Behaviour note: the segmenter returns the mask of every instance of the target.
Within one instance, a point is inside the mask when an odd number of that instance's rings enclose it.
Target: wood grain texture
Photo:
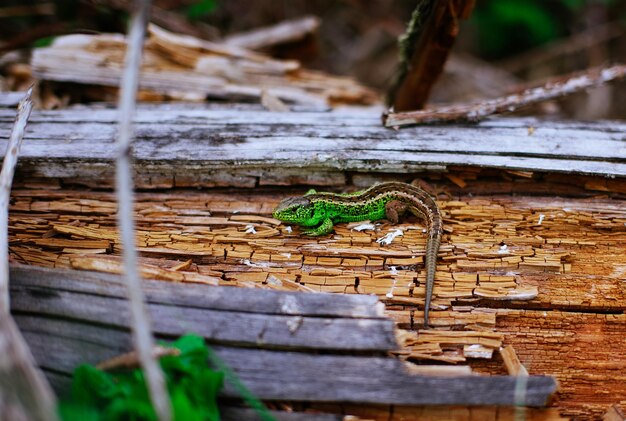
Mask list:
[[[420,405],[456,404],[461,405],[511,405],[515,403],[515,378],[507,376],[467,376],[437,377],[408,375],[399,360],[387,357],[321,354],[213,346],[214,350],[236,373],[253,394],[264,400],[275,400]],[[130,338],[128,331],[101,325],[87,324],[77,321],[18,314],[16,319],[35,357],[45,372],[53,372],[62,379],[52,384],[63,384],[62,378],[70,373],[80,363],[94,363],[119,354],[121,349],[128,349]],[[528,381],[525,402],[529,406],[543,406],[556,387],[555,379],[542,376],[531,376]],[[232,385],[227,384],[223,393],[223,397],[239,397],[238,393]]]
[[[626,176],[626,125],[615,122],[547,122],[525,118],[494,119],[474,125],[434,126],[395,131],[381,127],[379,111],[349,111],[281,113],[252,109],[181,109],[149,107],[138,112],[136,127],[137,138],[134,146],[135,168],[139,174],[158,176],[174,187],[177,175],[202,181],[202,175],[218,170],[227,170],[234,178],[229,185],[236,185],[237,177],[251,177],[257,180],[287,170],[309,173],[313,171],[337,171],[404,172],[447,168],[454,165]],[[25,140],[22,169],[36,176],[68,178],[76,177],[105,179],[113,174],[106,163],[113,158],[114,123],[115,111],[109,110],[74,109],[34,113]],[[0,139],[7,136],[14,115],[11,110],[0,110]]]
[[[498,311],[497,329],[509,337],[509,343],[514,346],[521,363],[527,368],[530,374],[539,373],[557,376],[562,391],[558,405],[562,414],[575,419],[601,419],[606,410],[613,404],[626,405],[626,375],[623,369],[626,364],[626,358],[621,350],[626,347],[626,314],[600,314],[576,312],[556,311],[503,310]],[[473,366],[480,373],[502,373],[500,365],[496,366],[485,361],[476,362]]]
[[[213,343],[267,348],[298,349],[369,351],[382,352],[397,349],[393,322],[382,317],[353,319],[333,316],[324,317],[318,313],[314,317],[304,316],[299,313],[299,302],[318,295],[313,294],[297,297],[293,294],[278,298],[282,303],[282,314],[254,313],[242,302],[227,309],[213,309],[210,302],[199,303],[198,299],[187,301],[177,291],[182,289],[175,284],[165,283],[153,283],[153,287],[161,287],[157,299],[149,291],[147,296],[154,332],[161,335],[175,336],[187,331],[192,331],[205,337]],[[67,282],[59,284],[44,281],[44,285],[38,282],[45,276],[40,269],[29,270],[24,269],[11,273],[12,311],[81,320],[96,323],[105,323],[110,326],[120,328],[126,327],[130,316],[125,299],[118,294],[111,296],[105,287],[93,292],[93,286],[81,291],[81,285],[90,283],[85,279],[73,283],[72,290],[68,289]],[[229,289],[225,287],[206,286],[195,291],[200,299],[211,289]],[[231,304],[241,290],[249,297],[249,290],[231,289],[220,294],[231,295]],[[256,298],[261,301],[264,296],[281,295],[277,292],[265,291]],[[29,277],[28,287],[20,284],[23,277]],[[170,296],[177,296],[177,300],[171,300]]]
[[[235,292],[229,287],[208,287],[203,285],[185,284],[185,288],[158,281],[144,280],[142,284],[148,303],[183,306],[218,311],[227,311],[273,315],[294,315],[320,317],[383,319],[383,308],[377,305],[378,298],[371,295],[303,294],[280,291],[249,289],[239,289]],[[13,285],[35,290],[56,289],[67,292],[90,294],[96,296],[103,295],[113,298],[125,299],[125,293],[120,276],[91,272],[67,270],[53,270],[41,267],[29,267],[14,264],[11,268],[11,279],[16,281]]]

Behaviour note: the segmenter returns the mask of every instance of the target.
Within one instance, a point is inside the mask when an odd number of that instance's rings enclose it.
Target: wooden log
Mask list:
[[[621,278],[625,246],[624,177],[606,178],[515,170],[501,170],[446,166],[456,181],[434,172],[423,174],[430,183],[450,188],[454,199],[440,200],[447,230],[440,254],[435,291],[437,330],[495,331],[504,334],[503,344],[513,344],[519,358],[532,374],[551,374],[558,377],[563,391],[556,405],[565,415],[582,418],[601,417],[608,406],[623,399],[625,382],[618,369],[624,360],[615,350],[622,344],[626,297]],[[357,282],[385,296],[398,279],[393,299],[385,302],[402,328],[418,327],[411,322],[420,320],[423,291],[421,284],[409,289],[409,281],[420,283],[424,237],[420,221],[409,218],[399,226],[406,233],[387,248],[374,243],[390,226],[381,222],[374,231],[358,232],[346,224],[338,224],[335,235],[312,239],[265,221],[236,221],[229,218],[236,213],[267,215],[284,195],[304,193],[305,189],[292,187],[279,194],[273,188],[259,187],[253,190],[222,190],[147,192],[138,194],[138,220],[145,237],[145,262],[169,269],[182,265],[181,273],[215,276],[227,283],[268,287],[270,275],[284,284],[358,294]],[[99,191],[62,189],[56,179],[28,178],[21,172],[20,188],[12,191],[10,234],[12,259],[30,264],[69,267],[69,254],[40,240],[92,241],[112,237],[109,252],[115,257],[114,199],[102,188],[102,178],[92,178]],[[541,134],[542,127],[536,120],[496,119],[471,128],[456,125],[436,133],[424,128],[411,132],[414,138],[458,133],[457,129],[496,138],[501,128],[522,142],[534,142],[538,133],[550,145],[552,135],[564,145],[561,133],[583,131],[593,140],[621,142],[622,134],[613,123],[574,123],[548,123],[551,133]],[[390,162],[377,160],[374,172],[357,173],[327,166],[324,172],[311,165],[305,169],[289,168],[289,177],[272,176],[270,183],[288,185],[300,173],[303,179],[314,170],[321,174],[334,174],[335,192],[364,188],[379,180],[399,179],[410,181],[419,174],[389,173]],[[304,113],[328,125],[323,140],[342,132],[342,123],[372,130],[378,122],[360,123],[353,112],[344,119],[336,113]],[[229,167],[223,170],[213,169],[214,174],[230,172],[223,185],[260,186],[267,175],[263,169]],[[435,342],[416,346],[416,352],[436,360],[453,362],[464,356],[465,346],[442,346]],[[188,129],[211,119],[213,106],[198,108],[174,108]],[[468,359],[473,372],[506,374],[504,363],[497,357],[492,360]],[[520,286],[535,288],[537,296],[527,301],[495,301]],[[106,162],[95,159],[85,164],[66,164],[82,181],[86,179],[81,169],[99,167],[106,178]],[[145,158],[161,186],[167,175],[171,187],[179,174],[165,168],[156,170],[151,156]],[[247,224],[279,229],[270,238],[243,233]],[[236,132],[246,125],[234,113],[239,110],[253,117],[255,107],[238,105],[230,109]],[[56,113],[44,113],[49,123],[81,126]],[[288,136],[289,120],[278,112],[276,132]],[[180,154],[183,171],[204,172],[202,164],[190,165]],[[237,150],[233,138],[215,141],[225,149]],[[597,162],[623,163],[623,157],[598,157]],[[229,124],[215,121],[206,126],[226,132]],[[359,161],[358,153],[352,152],[354,158],[364,172],[373,161]],[[61,233],[52,227],[69,226],[81,228]],[[163,108],[148,106],[142,118]],[[396,275],[390,275],[389,261],[398,264]],[[292,146],[282,138],[277,140],[285,150]],[[261,130],[267,130],[268,122],[256,121]],[[42,172],[50,168],[40,155]],[[63,158],[55,158],[61,175]],[[49,378],[68,380],[49,371]],[[193,177],[187,179],[185,186],[195,186]],[[468,318],[470,311],[486,311]],[[557,147],[549,157],[559,157]],[[193,285],[177,285],[182,291]],[[288,161],[275,164],[284,169]],[[324,176],[309,181],[318,184]],[[467,352],[484,352],[481,347]],[[356,186],[344,185],[350,179]],[[301,120],[307,128],[314,125]]]
[[[371,104],[377,102],[377,95],[350,78],[333,76],[300,68],[300,63],[293,60],[280,60],[233,45],[207,41],[189,36],[169,32],[152,24],[149,28],[150,36],[144,47],[145,63],[142,67],[139,87],[150,97],[191,101],[204,101],[208,98],[249,100],[258,101],[263,91],[283,100],[298,104],[324,108],[333,103],[348,103]],[[57,38],[51,46],[34,50],[31,64],[35,75],[41,80],[77,83],[117,88],[123,66],[122,57],[126,45],[123,37],[118,34],[85,35],[75,34]]]
[[[547,122],[524,118],[494,119],[472,126],[425,127],[394,131],[380,127],[378,112],[373,111],[288,113],[272,112],[256,109],[227,109],[219,109],[169,111],[165,114],[155,107],[139,110],[136,123],[135,170],[141,180],[150,180],[154,187],[175,186],[177,177],[185,173],[183,185],[207,184],[210,178],[203,176],[203,172],[225,170],[210,185],[253,185],[255,181],[270,177],[273,184],[285,184],[283,180],[300,174],[304,182],[316,182],[319,178],[304,177],[307,172],[371,171],[392,173],[433,169],[443,170],[453,165],[474,166],[526,171],[545,171],[626,176],[626,149],[621,136],[626,129],[623,124],[608,122],[583,123]],[[113,175],[107,163],[113,156],[114,123],[115,113],[111,110],[76,109],[33,113],[23,149],[22,171],[36,177],[51,177],[82,182],[103,183]],[[13,111],[0,110],[0,137],[5,137],[13,118]],[[529,126],[535,130],[529,135]]]

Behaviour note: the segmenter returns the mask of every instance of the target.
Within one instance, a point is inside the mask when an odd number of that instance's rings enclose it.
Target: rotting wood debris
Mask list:
[[[397,355],[410,361],[468,363],[475,372],[505,374],[504,365],[497,352],[504,345],[512,345],[529,372],[555,375],[561,383],[563,413],[570,415],[602,414],[617,396],[626,396],[626,378],[613,369],[624,362],[622,353],[613,352],[624,347],[626,294],[615,271],[622,267],[626,248],[626,213],[622,201],[613,199],[561,199],[481,196],[440,202],[446,229],[439,257],[432,322],[436,329],[428,332],[402,331],[403,348]],[[298,235],[298,228],[291,229],[268,217],[281,196],[274,191],[213,190],[201,192],[138,193],[136,207],[137,241],[142,257],[142,271],[148,276],[161,280],[315,292],[377,294],[386,305],[386,311],[401,329],[419,329],[423,299],[422,259],[426,240],[421,221],[409,218],[396,227],[380,221],[374,230],[357,231],[355,225],[338,224],[334,235],[313,239]],[[35,265],[115,272],[120,271],[118,234],[115,229],[115,199],[111,193],[82,190],[51,189],[40,187],[14,190],[10,224],[10,250],[13,261]],[[388,246],[379,245],[376,240],[396,228],[404,232]],[[581,361],[575,355],[593,355],[593,374],[587,371],[590,361]],[[595,393],[600,380],[612,396]]]

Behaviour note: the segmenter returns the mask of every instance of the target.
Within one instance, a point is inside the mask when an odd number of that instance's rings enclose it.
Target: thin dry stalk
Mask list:
[[[44,376],[36,367],[34,359],[29,349],[10,315],[8,286],[9,282],[8,229],[8,212],[12,182],[24,133],[33,105],[31,87],[19,104],[16,120],[10,136],[0,176],[0,397],[6,400],[5,404],[10,406],[14,403],[20,406],[24,416],[32,420],[52,421],[57,419],[55,409],[56,401],[53,393]]]
[[[116,188],[119,207],[118,222],[122,244],[126,278],[133,322],[133,338],[146,379],[151,399],[158,417],[162,421],[169,421],[171,417],[171,408],[169,398],[166,391],[163,373],[152,353],[154,343],[140,282],[135,244],[135,226],[133,216],[133,188],[131,164],[131,141],[133,137],[133,126],[132,122],[135,112],[139,73],[143,44],[151,0],[137,0],[137,9],[132,18],[125,61],[125,68],[120,89],[119,120],[119,130],[117,144],[116,175]]]
[[[31,97],[32,95],[32,86],[19,104],[15,123],[13,127],[5,154],[4,161],[0,175],[0,318],[9,314],[9,294],[8,290],[9,276],[8,247],[8,211],[10,196],[12,182],[24,133],[33,105]]]

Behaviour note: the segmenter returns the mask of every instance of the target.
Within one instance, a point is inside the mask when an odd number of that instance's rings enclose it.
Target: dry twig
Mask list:
[[[384,125],[388,127],[393,127],[429,123],[438,123],[463,121],[476,122],[494,114],[513,112],[522,108],[542,102],[558,98],[604,84],[610,81],[620,79],[626,76],[626,65],[616,65],[611,67],[591,69],[581,74],[571,75],[551,81],[542,86],[526,90],[521,93],[479,102],[441,107],[428,110],[390,113],[383,117]]]
[[[133,369],[138,367],[140,363],[138,354],[136,351],[132,351],[106,360],[99,363],[96,367],[101,370],[111,370],[123,368],[128,369]],[[160,358],[166,356],[176,356],[180,355],[180,350],[176,348],[157,345],[153,349],[152,354],[154,358]]]
[[[18,113],[9,140],[0,177],[0,398],[3,402],[4,412],[9,408],[17,411],[27,419],[42,420],[56,420],[55,404],[55,397],[43,375],[36,367],[34,359],[29,349],[11,317],[9,310],[9,296],[8,213],[12,181],[26,125],[33,107],[31,86],[18,106]]]
[[[315,33],[320,25],[319,19],[314,16],[307,16],[297,19],[287,20],[271,26],[261,28],[246,32],[234,34],[229,36],[224,39],[225,44],[256,50],[269,47],[301,40],[307,36]]]
[[[131,154],[131,142],[133,135],[132,121],[135,110],[142,50],[151,0],[138,0],[138,8],[132,18],[122,82],[120,90],[119,117],[119,130],[117,143],[116,176],[116,188],[119,207],[118,222],[123,248],[124,263],[133,323],[133,338],[146,379],[151,399],[158,417],[162,421],[169,421],[172,417],[170,403],[165,386],[163,374],[152,353],[154,345],[140,281],[135,243],[135,227],[133,217],[133,192]]]

